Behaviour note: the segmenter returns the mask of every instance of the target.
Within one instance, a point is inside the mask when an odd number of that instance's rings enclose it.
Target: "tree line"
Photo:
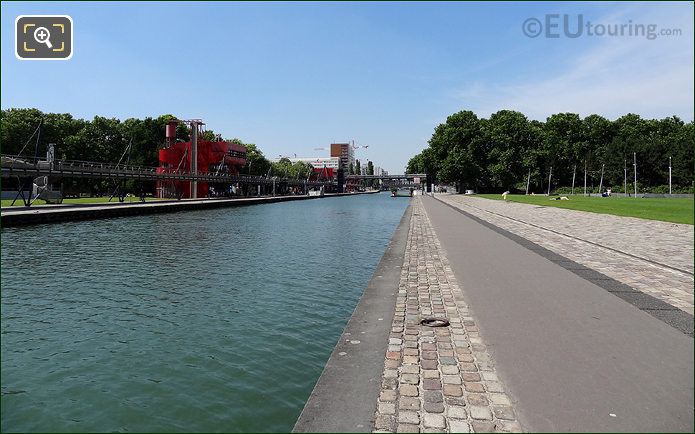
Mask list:
[[[437,183],[456,184],[460,190],[472,189],[478,192],[525,191],[529,183],[529,192],[567,191],[574,179],[576,193],[583,191],[585,172],[589,189],[596,192],[603,178],[602,187],[612,187],[613,191],[623,191],[627,173],[627,190],[632,192],[634,175],[633,158],[637,159],[637,182],[639,192],[668,193],[669,157],[671,157],[673,192],[693,192],[694,137],[692,121],[687,123],[675,116],[659,119],[644,119],[635,114],[627,114],[613,121],[595,114],[582,118],[578,114],[566,113],[553,114],[543,122],[529,119],[519,111],[501,110],[487,118],[479,118],[471,111],[463,111],[450,115],[445,122],[436,127],[425,149],[408,161],[406,173],[425,173]]]
[[[155,167],[159,165],[158,152],[165,144],[165,128],[168,122],[176,117],[170,114],[141,119],[131,118],[122,121],[116,118],[96,116],[91,120],[79,119],[67,113],[44,113],[36,108],[24,109],[13,108],[0,111],[0,144],[2,153],[8,155],[16,155],[21,152],[21,157],[45,157],[48,143],[56,144],[56,159],[75,160],[109,163],[117,164],[130,144],[129,164],[140,166]],[[240,169],[240,173],[261,176],[275,176],[302,179],[308,177],[311,172],[311,166],[305,163],[292,163],[287,159],[282,159],[278,162],[270,162],[256,144],[242,142],[239,138],[225,139],[247,147],[246,165]],[[180,123],[177,129],[177,140],[190,141],[188,128]],[[212,130],[204,130],[201,136],[201,140],[214,140],[221,137]]]

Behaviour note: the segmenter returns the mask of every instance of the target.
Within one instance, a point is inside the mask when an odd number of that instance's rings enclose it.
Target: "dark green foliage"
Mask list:
[[[633,153],[637,154],[637,172],[640,191],[661,190],[668,181],[669,156],[672,160],[674,189],[692,191],[694,154],[693,122],[685,123],[676,116],[658,120],[648,120],[630,113],[612,122],[596,114],[582,119],[579,115],[571,113],[554,114],[544,122],[530,121],[521,113],[504,109],[491,115],[489,119],[479,119],[472,111],[462,111],[449,116],[445,123],[436,126],[427,148],[410,159],[406,168],[407,173],[426,173],[437,182],[458,184],[460,190],[470,188],[480,191],[524,190],[530,174],[530,191],[543,192],[547,190],[550,171],[552,166],[552,187],[571,186],[576,167],[575,189],[583,188],[585,166],[588,189],[599,187],[602,165],[604,169],[603,186],[622,190],[626,168],[629,185],[633,179]]]
[[[57,159],[91,161],[115,164],[122,158],[121,162],[132,165],[153,167],[158,165],[158,151],[165,145],[165,129],[167,122],[176,117],[170,114],[160,116],[156,118],[148,117],[141,119],[130,118],[123,121],[117,119],[96,116],[91,120],[74,119],[70,114],[43,113],[36,109],[9,109],[0,111],[0,150],[3,154],[16,155],[20,152],[22,157],[45,157],[48,143],[56,143],[56,155]],[[264,176],[268,174],[271,164],[255,144],[245,144],[238,139],[230,140],[247,148],[247,162],[240,173]],[[113,186],[108,181],[96,181],[76,179],[65,180],[67,190],[84,191],[92,190],[101,192],[113,190]],[[188,129],[183,123],[177,126],[177,140],[190,141]],[[206,130],[201,133],[201,140],[214,140],[218,137],[214,131]],[[291,174],[304,176],[307,171],[305,167],[296,167]],[[36,135],[32,136],[40,123],[41,127],[37,145]],[[123,154],[131,143],[130,155]]]
[[[91,120],[74,119],[70,114],[43,113],[36,109],[9,109],[0,111],[0,146],[3,154],[17,155],[41,122],[41,130],[37,148],[34,136],[22,152],[22,156],[34,156],[35,150],[39,157],[45,156],[48,143],[56,143],[56,157],[61,159],[94,161],[108,163],[117,163],[132,140],[130,163],[134,165],[156,166],[158,162],[158,150],[165,144],[165,125],[174,115],[164,115],[157,118],[148,117],[144,119],[131,118],[121,121],[115,118],[96,116]],[[189,140],[188,133],[184,125],[180,125],[177,131],[178,139]],[[214,133],[207,131],[203,133],[203,138],[214,137]]]
[[[280,177],[294,179],[307,179],[313,170],[311,165],[307,163],[299,161],[299,162],[292,163],[290,159],[286,157],[282,157],[279,161],[271,163],[272,168],[271,175]]]
[[[235,138],[227,141],[235,143],[246,147],[247,152],[246,155],[246,164],[241,170],[241,174],[246,174],[258,176],[268,176],[271,168],[271,163],[258,148],[256,144],[251,143],[247,144],[243,143],[240,139]]]

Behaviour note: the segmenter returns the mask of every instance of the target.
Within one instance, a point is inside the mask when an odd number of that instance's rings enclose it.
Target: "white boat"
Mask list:
[[[308,196],[313,197],[323,197],[324,195],[324,188],[322,187],[318,190],[312,190],[308,191]]]
[[[414,189],[412,188],[408,188],[410,189],[392,189],[391,192],[391,197],[412,197],[413,195]]]

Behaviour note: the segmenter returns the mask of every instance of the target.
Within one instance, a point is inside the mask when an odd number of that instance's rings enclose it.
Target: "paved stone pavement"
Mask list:
[[[436,196],[441,200],[503,229],[508,230],[556,253],[608,276],[633,288],[662,300],[692,315],[694,311],[693,304],[693,225],[687,225],[540,206],[493,200],[469,196],[447,194]]]
[[[413,211],[398,291],[388,350],[385,357],[381,391],[378,400],[374,426],[375,432],[520,432],[522,428],[517,419],[513,404],[496,374],[495,368],[459,285],[447,260],[422,204],[422,199],[416,196],[412,202]],[[430,328],[419,324],[420,320],[429,316],[446,317],[451,322],[449,327]]]

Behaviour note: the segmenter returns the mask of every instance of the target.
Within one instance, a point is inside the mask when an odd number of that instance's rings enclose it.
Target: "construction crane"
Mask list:
[[[351,148],[354,150],[363,148],[365,149],[369,148],[370,145],[356,145],[355,146],[354,141],[352,141]],[[328,148],[324,147],[315,147],[317,148],[312,148],[316,151],[325,151],[329,150]]]

